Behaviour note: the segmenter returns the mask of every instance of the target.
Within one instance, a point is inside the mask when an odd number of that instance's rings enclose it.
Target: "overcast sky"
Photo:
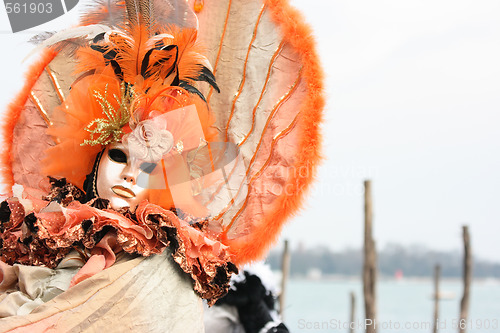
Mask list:
[[[317,183],[301,213],[286,226],[284,234],[296,247],[300,242],[307,246],[323,244],[336,249],[362,246],[363,204],[362,181],[367,178],[372,179],[375,215],[374,224],[375,239],[379,248],[390,242],[406,244],[422,244],[435,249],[461,249],[461,225],[469,224],[475,255],[500,262],[500,178],[497,174],[500,169],[500,3],[496,0],[468,1],[447,0],[381,1],[291,0],[292,4],[301,9],[314,30],[326,76],[327,107],[325,111],[324,140],[324,154],[326,158],[320,170]],[[4,106],[19,89],[26,65],[19,63],[32,47],[22,42],[35,31],[59,29],[71,22],[76,10],[30,32],[11,34],[4,8],[0,6],[0,41],[2,46],[0,92],[0,106]]]
[[[329,243],[335,248],[347,246],[361,247],[363,237],[362,182],[366,177],[373,181],[375,239],[379,247],[389,242],[424,244],[435,249],[461,249],[461,225],[469,224],[475,254],[484,258],[500,261],[500,193],[500,88],[500,5],[499,1],[368,1],[292,0],[293,4],[300,8],[315,31],[320,55],[326,72],[328,101],[324,131],[326,160],[319,173],[319,181],[308,202],[307,209],[286,228],[285,236],[296,242],[304,235],[309,235],[304,244]]]

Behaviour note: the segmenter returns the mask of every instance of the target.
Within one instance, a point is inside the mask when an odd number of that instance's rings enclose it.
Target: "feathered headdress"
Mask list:
[[[285,221],[298,210],[313,179],[320,156],[320,126],[324,102],[321,70],[311,33],[298,12],[291,8],[286,0],[225,0],[198,2],[194,13],[195,0],[128,0],[121,2],[101,2],[83,18],[81,26],[50,37],[41,44],[41,48],[52,45],[33,69],[26,87],[11,107],[5,127],[6,152],[3,156],[4,176],[8,185],[18,183],[28,187],[47,190],[46,175],[63,176],[81,187],[86,174],[92,170],[93,160],[104,144],[131,136],[140,123],[162,114],[171,115],[173,119],[167,119],[173,139],[171,152],[180,152],[189,172],[182,183],[169,179],[167,189],[157,189],[151,200],[165,207],[194,198],[191,202],[201,206],[209,221],[209,232],[226,244],[237,265],[261,258],[277,237]],[[170,190],[177,185],[186,195],[176,201]],[[172,111],[194,106],[194,113],[180,114]],[[44,160],[45,168],[40,172],[39,160]],[[201,130],[192,130],[194,121]]]
[[[77,61],[73,72],[76,78],[72,84],[70,94],[59,107],[55,108],[52,117],[53,123],[47,132],[57,139],[56,145],[48,149],[44,164],[44,172],[49,175],[64,177],[79,187],[84,189],[84,182],[98,153],[108,144],[134,138],[134,133],[145,129],[136,127],[149,119],[193,105],[197,113],[196,117],[168,115],[168,137],[163,144],[164,150],[146,147],[150,156],[155,156],[157,160],[170,151],[180,154],[214,139],[213,120],[204,96],[197,87],[197,82],[205,82],[218,91],[218,87],[210,68],[210,64],[196,40],[197,29],[172,25],[162,25],[152,19],[153,3],[141,1],[126,1],[122,10],[127,9],[128,19],[115,22],[114,26],[87,39],[80,40],[81,46],[76,49],[71,45]],[[174,207],[173,198],[168,185],[163,185],[163,191],[152,190],[150,200],[167,208]],[[45,44],[50,46],[53,40],[58,42],[55,47],[63,51],[69,41],[61,39],[67,32],[62,32],[51,37]],[[182,203],[178,202],[186,211],[197,212],[204,211],[183,194]],[[87,28],[93,31],[95,26],[102,26],[101,22],[92,24],[96,17],[108,21],[102,15],[95,14],[86,16]],[[68,161],[66,156],[80,156],[78,160]],[[192,129],[201,127],[202,131],[194,134]],[[173,174],[172,170],[165,169],[164,174]],[[152,134],[163,130],[153,128]],[[111,12],[103,7],[100,11]],[[139,151],[143,148],[136,146]]]

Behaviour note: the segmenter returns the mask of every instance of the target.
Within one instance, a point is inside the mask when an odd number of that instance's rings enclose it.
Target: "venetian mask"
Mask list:
[[[98,197],[109,200],[111,207],[116,210],[127,207],[133,212],[142,201],[149,199],[149,189],[158,187],[156,185],[165,183],[159,175],[157,165],[168,152],[172,149],[174,140],[172,134],[166,129],[167,121],[161,115],[152,119],[145,120],[134,126],[134,130],[130,133],[123,136],[121,142],[108,144],[101,158],[97,173],[97,193]]]
[[[148,199],[149,194],[148,181],[148,177],[156,168],[157,164],[139,159],[130,153],[128,143],[114,143],[107,146],[101,158],[98,169],[97,176],[97,191],[99,197],[109,200],[112,208],[116,210],[123,208],[128,208],[133,212],[142,201]]]

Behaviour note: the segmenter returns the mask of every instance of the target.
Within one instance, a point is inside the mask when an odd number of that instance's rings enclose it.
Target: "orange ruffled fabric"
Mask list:
[[[227,292],[231,273],[236,271],[236,267],[232,264],[226,247],[204,230],[204,221],[195,220],[185,213],[182,219],[173,212],[145,201],[139,205],[134,216],[128,212],[123,214],[110,209],[100,209],[73,200],[64,207],[53,201],[40,211],[25,215],[23,206],[17,198],[9,198],[0,206],[1,236],[4,245],[0,250],[1,260],[9,264],[42,265],[53,268],[73,247],[83,252],[89,252],[90,258],[86,258],[87,263],[73,279],[72,286],[113,264],[115,259],[114,254],[122,250],[129,253],[147,256],[163,252],[167,246],[171,247],[174,259],[186,273],[190,274],[194,282],[194,290],[211,304]]]

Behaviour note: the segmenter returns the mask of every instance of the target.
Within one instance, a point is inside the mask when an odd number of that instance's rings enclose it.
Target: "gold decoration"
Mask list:
[[[60,102],[63,103],[65,100],[64,94],[62,89],[59,83],[57,76],[50,68],[50,66],[46,66],[45,70],[49,77],[58,96]]]
[[[108,85],[106,85],[103,96],[100,91],[95,90],[93,95],[101,107],[104,114],[106,115],[107,119],[103,118],[95,119],[86,126],[85,130],[90,133],[91,139],[86,139],[80,146],[88,145],[92,146],[100,144],[105,145],[115,142],[119,142],[124,133],[122,129],[130,120],[130,114],[129,109],[135,97],[135,94],[132,87],[122,82],[120,89],[121,99],[113,93],[113,97],[119,106],[118,110],[115,109],[108,99]]]
[[[53,124],[52,123],[48,116],[47,112],[43,106],[40,100],[37,96],[33,91],[31,91],[29,96],[31,101],[32,101],[39,112],[41,116],[44,120],[49,126]]]

